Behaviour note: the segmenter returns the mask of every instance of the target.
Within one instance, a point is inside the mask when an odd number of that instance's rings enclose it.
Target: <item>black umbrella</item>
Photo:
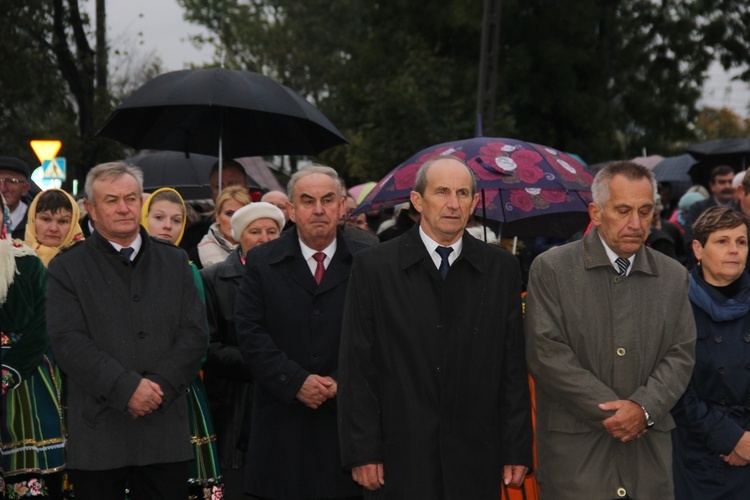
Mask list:
[[[730,139],[719,139],[692,144],[686,147],[685,151],[697,159],[698,163],[691,168],[690,174],[695,181],[707,185],[709,180],[711,169],[718,165],[730,165],[736,172],[746,170],[750,164],[750,138],[732,138]]]
[[[317,109],[297,93],[267,77],[251,72],[213,68],[175,71],[160,75],[143,85],[122,102],[108,118],[96,135],[114,139],[137,149],[158,149],[230,157],[261,156],[278,154],[301,155],[316,155],[329,148],[347,142],[333,124]]]
[[[212,165],[217,161],[217,157],[198,154],[192,154],[188,157],[183,153],[167,151],[144,151],[137,155],[123,160],[127,163],[138,166],[142,169],[144,176],[144,190],[148,192],[163,187],[171,187],[177,190],[184,199],[211,199],[211,192],[209,181],[209,176]],[[249,174],[251,190],[267,190],[262,185]]]

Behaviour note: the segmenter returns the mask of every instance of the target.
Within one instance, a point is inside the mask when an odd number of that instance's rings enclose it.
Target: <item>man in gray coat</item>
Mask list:
[[[687,387],[694,362],[695,326],[687,295],[688,275],[678,262],[644,246],[653,214],[656,186],[652,172],[631,162],[611,163],[597,174],[592,188],[594,202],[588,208],[594,226],[582,240],[550,250],[536,258],[530,270],[526,312],[527,362],[537,386],[537,438],[541,495],[545,499],[564,500],[630,498],[640,499],[673,498],[670,432],[675,425],[669,411]]]
[[[207,349],[205,313],[184,251],[163,241],[150,238],[140,226],[141,215],[142,171],[122,163],[106,163],[91,169],[86,180],[87,208],[96,224],[97,231],[88,239],[55,257],[48,268],[47,321],[50,343],[56,360],[67,377],[67,424],[69,433],[67,463],[77,500],[123,498],[126,485],[130,488],[131,498],[184,500],[187,496],[188,462],[193,456],[189,426],[186,394]]]

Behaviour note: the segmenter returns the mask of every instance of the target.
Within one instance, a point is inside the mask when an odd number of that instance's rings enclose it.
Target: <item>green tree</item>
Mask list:
[[[700,141],[704,141],[716,139],[735,138],[750,137],[750,118],[742,118],[731,110],[727,108],[722,108],[718,109],[709,107],[705,107],[701,109],[697,119],[695,128],[696,132],[696,138]]]
[[[376,179],[421,148],[439,142],[469,137],[474,131],[482,4],[476,1],[368,2],[361,0],[255,0],[247,3],[230,0],[177,0],[186,8],[186,18],[207,27],[213,35],[196,43],[213,43],[229,67],[258,71],[277,79],[309,97],[348,136],[352,145],[325,153],[324,158],[352,181]],[[508,0],[502,1],[500,71],[495,129],[498,136],[516,137],[574,152],[591,162],[638,155],[643,148],[669,154],[681,143],[692,140],[697,103],[708,66],[716,56],[726,64],[739,64],[747,60],[747,5],[739,0]]]
[[[122,146],[110,140],[94,137],[96,129],[113,108],[107,81],[107,50],[102,22],[97,26],[99,51],[88,41],[92,29],[90,19],[80,8],[78,0],[24,0],[20,1],[4,0],[0,9],[0,31],[3,35],[0,52],[0,84],[2,104],[3,152],[23,158],[33,165],[39,162],[30,154],[29,139],[52,138],[63,140],[63,149],[60,153],[68,159],[68,180],[77,179],[82,180],[89,168],[99,162],[122,157]],[[96,0],[100,18],[104,13],[104,0]]]

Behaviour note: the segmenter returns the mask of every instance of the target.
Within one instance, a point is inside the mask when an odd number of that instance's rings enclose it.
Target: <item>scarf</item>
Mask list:
[[[750,310],[750,276],[743,272],[739,279],[742,280],[741,286],[739,291],[733,298],[727,299],[704,280],[699,267],[695,267],[690,274],[690,279],[689,298],[692,303],[707,313],[712,320],[716,322],[729,321],[739,318],[747,314]]]
[[[175,190],[171,188],[159,188],[150,195],[148,197],[144,203],[142,209],[141,224],[149,233],[148,222],[148,215],[152,201],[155,195],[161,192],[170,191],[176,194],[180,199],[183,209],[184,214],[181,231],[173,245],[178,246],[184,234],[187,221],[187,211],[185,203],[181,195]]]
[[[49,191],[58,191],[62,193],[69,199],[72,208],[71,213],[71,223],[68,232],[63,238],[60,246],[52,247],[44,245],[38,241],[37,236],[35,223],[37,202],[41,194],[36,196],[32,202],[28,210],[25,238],[25,243],[35,251],[42,261],[45,267],[47,267],[51,259],[56,255],[64,248],[68,247],[84,239],[82,231],[79,222],[80,214],[80,210],[76,202],[67,192],[57,189],[50,189]]]

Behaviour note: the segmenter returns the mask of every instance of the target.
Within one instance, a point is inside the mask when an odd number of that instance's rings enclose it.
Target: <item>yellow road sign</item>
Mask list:
[[[52,160],[56,158],[57,153],[60,151],[62,144],[60,140],[32,140],[30,143],[31,147],[38,158],[41,164],[48,160]]]

